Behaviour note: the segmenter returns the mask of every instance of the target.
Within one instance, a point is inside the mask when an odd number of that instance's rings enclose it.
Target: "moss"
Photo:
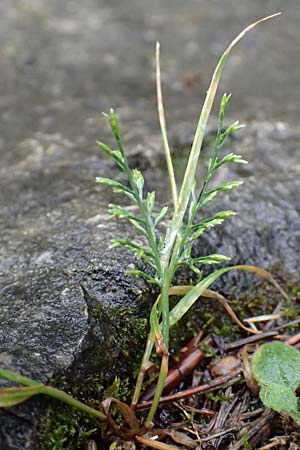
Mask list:
[[[109,330],[112,324],[107,321],[113,321],[114,335],[120,337],[119,341],[112,340],[110,345],[118,349],[117,363],[111,375],[104,378],[93,361],[86,363],[89,369],[93,368],[94,373],[82,374],[79,370],[76,374],[76,367],[72,368],[65,376],[50,380],[53,385],[97,409],[104,397],[112,396],[122,401],[127,401],[132,389],[134,379],[140,363],[144,349],[144,344],[147,334],[147,321],[143,318],[138,318],[126,308],[110,308],[105,310],[105,316],[102,307],[92,307],[90,317],[95,324],[104,322]],[[51,407],[41,431],[41,450],[80,450],[87,438],[98,430],[101,425],[98,421],[79,411],[66,405],[55,402],[55,406]],[[94,361],[102,361],[96,356],[99,349],[95,348]],[[116,408],[113,413],[118,421],[118,412]],[[121,374],[122,380],[115,377],[115,373]],[[126,370],[121,364],[126,360]]]
[[[41,450],[75,450],[80,448],[80,447],[88,437],[96,432],[99,427],[99,423],[87,415],[76,409],[63,404],[59,404],[55,402],[55,406],[50,408],[42,429],[41,446]]]
[[[100,304],[92,306],[89,315],[94,324],[94,328],[97,333],[97,328],[98,324],[104,325],[107,330],[107,334],[102,328],[102,333],[107,336],[108,347],[111,347],[111,355],[115,354],[117,348],[116,366],[113,372],[113,377],[108,380],[110,384],[117,373],[121,378],[135,375],[137,371],[144,352],[144,346],[148,333],[147,318],[141,317],[137,317],[135,313],[129,308],[116,307],[110,306],[104,310]],[[112,365],[112,360],[109,356],[108,364]],[[114,330],[112,334],[110,330]]]

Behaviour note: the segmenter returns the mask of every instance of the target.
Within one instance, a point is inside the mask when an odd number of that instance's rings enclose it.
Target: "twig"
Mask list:
[[[135,438],[136,441],[146,446],[146,448],[149,447],[154,448],[160,450],[179,450],[182,448],[177,446],[167,444],[151,439],[140,436],[137,435]]]
[[[242,420],[246,420],[252,417],[258,416],[258,415],[263,413],[265,409],[265,408],[261,407],[263,408],[257,408],[256,410],[247,412],[242,414],[241,413],[240,419]]]
[[[300,333],[299,333],[295,335],[286,340],[285,342],[290,345],[293,346],[299,343],[300,341]]]
[[[283,324],[273,328],[274,331],[278,331],[282,329],[287,328],[291,326],[296,325],[300,323],[300,318],[298,319],[296,319],[287,323]]]
[[[273,321],[272,319],[266,323],[264,327],[264,331],[266,331],[270,329],[270,327],[271,329],[274,323],[274,319]],[[276,314],[280,312],[283,302],[281,300],[277,305],[273,312],[273,314]]]
[[[229,344],[224,345],[224,350],[227,351],[235,349],[251,343],[258,342],[258,341],[277,336],[278,335],[277,331],[267,331],[267,332],[259,334],[259,335],[252,336],[242,339],[241,339]]]
[[[240,430],[239,429],[239,427],[232,427],[227,429],[226,429],[209,436],[205,438],[201,438],[201,442],[207,442],[213,439],[221,437],[227,434],[228,433],[236,431]]]
[[[258,450],[268,450],[273,447],[280,445],[286,445],[287,443],[287,437],[285,436],[278,436],[271,439],[269,444],[265,445]]]
[[[249,440],[254,437],[256,433],[257,433],[267,424],[274,418],[276,414],[275,412],[268,409],[267,409],[263,415],[258,419],[255,422],[253,426],[249,428],[248,426],[246,427],[242,430],[241,431],[240,435],[244,435],[246,428],[248,437]],[[242,436],[234,445],[230,446],[228,450],[239,450],[243,448],[244,448],[244,440]]]
[[[186,397],[204,392],[210,391],[222,387],[226,387],[236,383],[242,380],[242,376],[239,369],[225,376],[219,377],[209,382],[196,387],[192,388],[173,394],[174,395],[162,396],[160,399],[159,404],[163,404],[178,400]],[[148,409],[152,405],[152,401],[148,401],[136,405],[136,410]]]

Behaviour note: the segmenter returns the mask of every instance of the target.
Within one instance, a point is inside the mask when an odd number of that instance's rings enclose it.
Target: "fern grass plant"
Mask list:
[[[234,181],[211,187],[211,181],[217,171],[226,164],[231,163],[246,164],[242,157],[231,153],[224,156],[222,152],[225,142],[231,134],[240,130],[242,126],[237,121],[223,130],[224,115],[231,95],[223,95],[220,106],[219,123],[213,153],[209,160],[206,175],[202,181],[197,179],[196,172],[205,130],[210,114],[223,68],[232,48],[247,32],[259,23],[274,17],[279,13],[264,18],[250,25],[235,38],[222,55],[212,77],[199,120],[182,183],[178,192],[168,141],[160,78],[159,43],[156,49],[156,67],[157,93],[159,117],[173,201],[172,208],[163,207],[159,212],[155,206],[155,192],[144,193],[144,178],[139,170],[130,168],[123,144],[118,120],[113,110],[108,113],[107,118],[116,141],[116,149],[112,149],[102,142],[97,142],[101,149],[113,159],[126,178],[125,184],[108,178],[98,178],[97,181],[110,187],[117,193],[125,195],[131,204],[136,206],[137,213],[133,213],[131,208],[117,205],[110,205],[111,216],[120,219],[126,219],[143,238],[144,244],[126,239],[114,239],[112,247],[124,246],[132,250],[136,257],[143,260],[151,269],[150,274],[138,269],[129,271],[132,275],[144,277],[147,282],[157,285],[159,289],[159,295],[152,308],[150,316],[150,330],[132,401],[132,409],[138,403],[144,377],[154,347],[161,360],[161,366],[154,399],[142,430],[151,428],[153,419],[161,396],[168,371],[169,339],[170,327],[177,323],[195,302],[215,280],[223,274],[234,269],[260,273],[264,277],[270,277],[265,271],[249,266],[226,267],[215,271],[201,280],[193,287],[188,287],[185,294],[171,311],[169,307],[169,294],[176,270],[186,266],[199,274],[203,265],[220,263],[230,260],[227,256],[220,254],[212,254],[194,258],[192,252],[193,243],[206,231],[236,214],[232,211],[221,211],[214,215],[200,220],[199,216],[204,206],[213,201],[220,192],[238,187],[242,181]],[[0,407],[8,407],[24,401],[34,395],[43,393],[52,396],[78,408],[102,420],[108,420],[108,415],[81,403],[59,390],[51,388],[1,368],[0,377],[27,386],[22,388],[6,388],[0,390]],[[158,229],[158,224],[166,215],[171,222],[164,235]],[[132,418],[132,413],[125,404],[128,416]]]
[[[170,327],[180,320],[184,314],[201,294],[216,279],[231,268],[221,269],[203,279],[181,299],[171,312],[169,308],[169,291],[177,269],[186,266],[199,274],[201,265],[222,263],[231,259],[219,253],[197,257],[192,257],[192,248],[194,241],[200,237],[203,232],[221,223],[226,219],[236,214],[232,211],[221,211],[213,216],[199,221],[198,216],[203,207],[213,200],[219,192],[232,189],[240,185],[241,181],[228,182],[212,188],[209,186],[212,178],[219,168],[228,163],[246,164],[240,155],[230,154],[222,156],[222,149],[228,137],[242,127],[237,121],[223,131],[223,121],[226,108],[231,95],[223,95],[220,107],[218,130],[213,153],[209,161],[206,175],[203,182],[198,180],[195,175],[206,127],[224,65],[232,48],[247,32],[259,23],[278,15],[274,14],[250,25],[236,37],[224,52],[214,72],[200,116],[181,187],[178,195],[172,160],[167,135],[160,78],[159,43],[156,49],[156,71],[158,108],[161,129],[173,200],[173,209],[170,213],[170,224],[164,236],[157,231],[158,222],[169,212],[166,206],[155,214],[155,192],[144,193],[144,177],[137,169],[130,170],[124,149],[118,120],[112,109],[107,116],[117,144],[116,151],[98,141],[100,148],[113,158],[127,179],[126,185],[107,178],[98,178],[97,181],[112,187],[115,192],[124,194],[137,207],[138,213],[134,214],[126,207],[111,205],[110,211],[113,217],[127,219],[144,239],[145,246],[131,240],[117,239],[113,240],[113,247],[124,246],[132,250],[137,257],[141,259],[153,269],[152,276],[140,270],[131,270],[131,274],[144,277],[148,282],[159,286],[160,293],[152,308],[150,316],[150,332],[132,403],[133,408],[138,400],[146,367],[154,345],[157,353],[161,358],[161,367],[154,399],[145,423],[146,428],[150,427],[163,389],[168,370],[169,338]]]

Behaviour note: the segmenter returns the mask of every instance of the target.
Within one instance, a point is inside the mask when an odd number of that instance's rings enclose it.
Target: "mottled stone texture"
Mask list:
[[[155,294],[142,282],[125,275],[127,267],[135,263],[130,253],[108,250],[112,236],[131,237],[133,232],[125,225],[108,222],[107,204],[113,201],[111,191],[94,183],[95,176],[120,176],[109,161],[102,156],[94,143],[97,138],[111,142],[106,124],[100,113],[112,106],[118,108],[131,163],[145,170],[146,190],[156,189],[161,204],[170,200],[165,168],[162,162],[154,92],[153,48],[156,38],[162,42],[162,64],[171,139],[182,155],[190,143],[190,124],[194,124],[214,65],[225,44],[244,26],[254,19],[275,11],[279,2],[257,2],[226,0],[219,2],[170,0],[162,2],[88,0],[84,1],[1,0],[0,29],[1,44],[0,123],[0,205],[0,269],[1,289],[0,312],[0,365],[45,382],[67,373],[78,383],[96,374],[105,381],[130,373],[145,329],[144,319]],[[262,122],[252,125],[229,143],[228,150],[240,153],[250,161],[249,165],[227,169],[220,173],[218,181],[241,178],[246,184],[231,194],[220,194],[215,209],[236,209],[240,215],[203,237],[195,247],[196,253],[221,252],[231,255],[234,262],[257,264],[269,268],[279,262],[288,273],[298,273],[300,239],[299,130],[290,126]],[[297,0],[285,0],[285,16],[274,24],[269,23],[250,35],[234,53],[225,73],[222,90],[235,92],[229,116],[251,120],[255,117],[298,122],[299,102],[295,92],[299,92],[300,68],[298,54],[300,8]],[[38,431],[48,406],[47,399],[37,398],[9,410],[0,410],[0,450],[39,450]],[[233,285],[245,290],[249,283],[249,277],[228,275],[219,284],[223,291],[231,290]]]

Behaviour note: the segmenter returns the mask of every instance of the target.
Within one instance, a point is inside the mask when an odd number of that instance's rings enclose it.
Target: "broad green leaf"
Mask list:
[[[300,413],[298,405],[298,400],[295,393],[296,388],[300,385],[300,352],[288,345],[280,342],[275,342],[262,345],[254,354],[252,362],[252,372],[260,387],[260,397],[264,405],[280,413],[285,413],[300,423]]]

